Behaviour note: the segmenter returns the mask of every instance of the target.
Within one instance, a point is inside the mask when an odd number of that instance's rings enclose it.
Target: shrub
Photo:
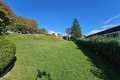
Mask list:
[[[8,64],[10,64],[10,63],[13,59],[15,57],[16,49],[15,45],[9,41],[5,39],[5,38],[0,36],[0,72],[1,72],[5,69]]]
[[[105,57],[111,60],[112,61],[120,64],[120,38],[105,38],[97,36],[93,37],[85,39],[77,40],[77,44],[80,45],[84,46],[90,49],[91,50],[95,51],[96,53]]]

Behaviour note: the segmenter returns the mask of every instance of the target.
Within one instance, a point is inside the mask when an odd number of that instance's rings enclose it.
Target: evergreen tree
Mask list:
[[[81,37],[81,31],[79,23],[77,19],[74,19],[73,24],[71,30],[71,35],[73,40],[77,40],[76,39]]]

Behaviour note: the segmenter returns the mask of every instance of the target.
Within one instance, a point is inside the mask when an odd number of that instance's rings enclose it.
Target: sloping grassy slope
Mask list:
[[[15,42],[17,49],[16,57],[17,55],[17,61],[14,67],[3,79],[4,80],[35,80],[38,72],[37,71],[38,69],[43,72],[49,73],[52,79],[53,80],[104,80],[101,78],[96,76],[92,73],[90,72],[93,70],[97,70],[99,75],[99,72],[103,72],[102,71],[96,68],[91,62],[87,56],[85,56],[83,52],[77,48],[76,44],[72,42],[65,41],[60,39],[43,39],[39,40],[33,39],[17,39],[13,38],[10,36],[12,38],[6,37]],[[43,78],[39,78],[36,80],[50,80],[46,77],[41,77]]]

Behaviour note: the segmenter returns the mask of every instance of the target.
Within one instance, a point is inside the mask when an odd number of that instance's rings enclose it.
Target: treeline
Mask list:
[[[77,44],[80,45],[81,45],[88,48],[89,49],[96,52],[96,54],[101,55],[103,57],[108,58],[106,59],[110,60],[115,63],[119,63],[120,65],[120,38],[107,38],[96,36],[95,37],[85,38],[86,39],[77,40]]]
[[[14,19],[14,21],[10,28],[10,30],[15,31],[13,32],[26,33],[36,33],[38,30],[38,25],[36,21],[32,19],[30,19],[23,17],[19,16],[15,16]]]
[[[36,21],[34,19],[30,19],[20,16],[18,16],[15,14],[14,13],[10,8],[10,7],[5,4],[4,2],[0,1],[0,34],[2,34],[9,30],[10,31],[21,33],[37,33],[38,29],[38,25]]]

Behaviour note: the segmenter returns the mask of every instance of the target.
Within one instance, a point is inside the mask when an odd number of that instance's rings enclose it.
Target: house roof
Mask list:
[[[120,25],[119,25],[117,26],[116,26],[112,28],[106,30],[93,34],[90,35],[88,36],[85,37],[89,37],[97,35],[101,35],[110,33],[120,31]]]

